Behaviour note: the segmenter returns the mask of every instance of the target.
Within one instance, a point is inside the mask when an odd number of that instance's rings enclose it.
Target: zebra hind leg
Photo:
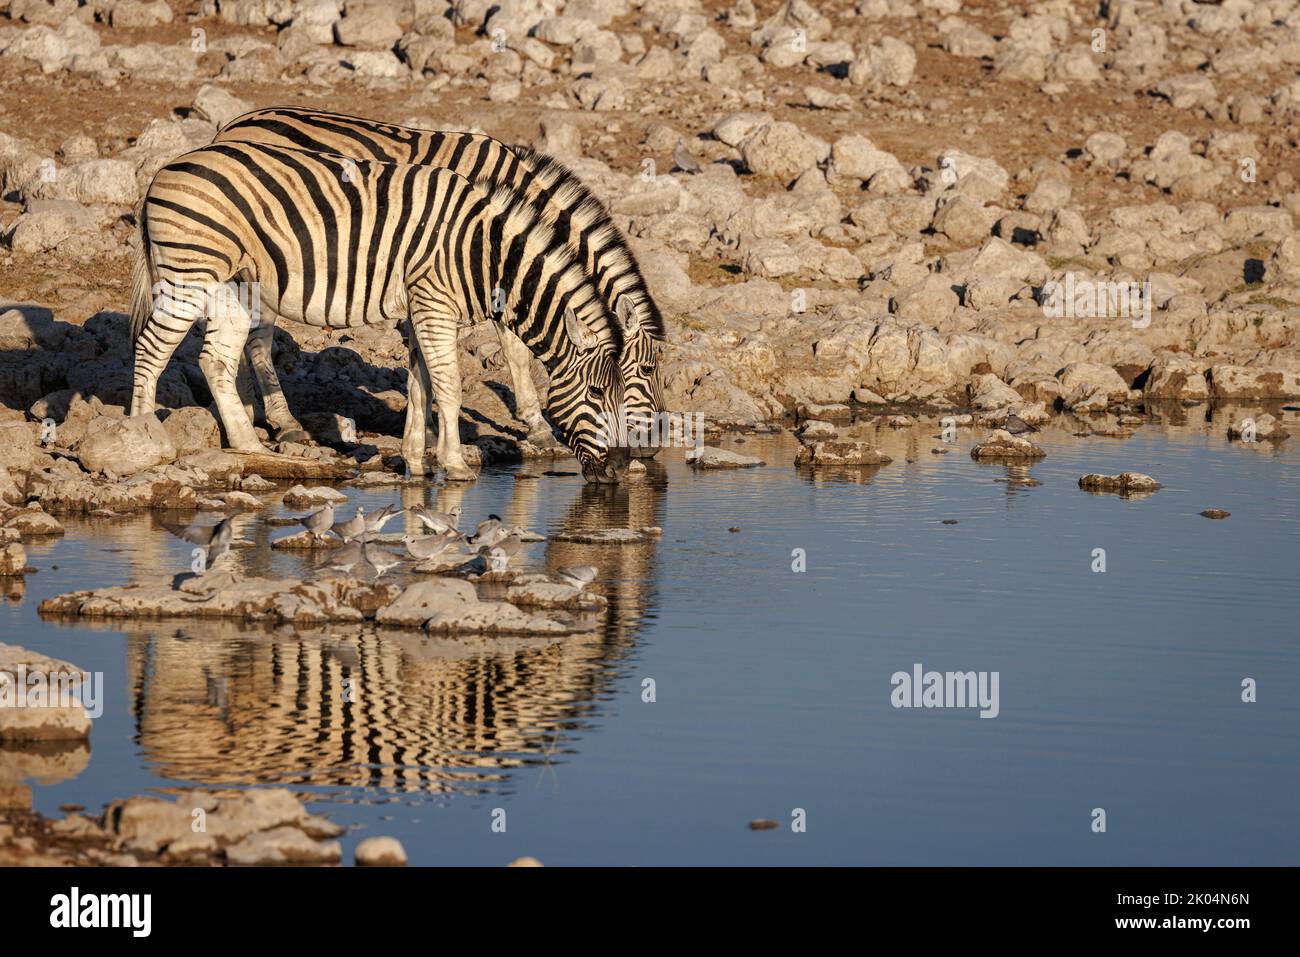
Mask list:
[[[158,382],[171,357],[196,321],[202,316],[206,306],[206,296],[199,287],[165,283],[159,285],[149,317],[134,344],[133,385],[130,415],[134,416],[154,413],[157,407],[156,395]]]

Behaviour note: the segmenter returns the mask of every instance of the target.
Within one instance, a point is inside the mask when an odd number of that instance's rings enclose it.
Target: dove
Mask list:
[[[378,534],[386,523],[406,510],[388,504],[383,510],[365,517],[365,533],[370,534]]]
[[[374,544],[354,540],[334,552],[318,566],[349,575],[363,581],[374,581],[385,572],[399,563],[397,557]]]
[[[1004,430],[1013,435],[1017,435],[1025,433],[1035,433],[1041,430],[1020,418],[1015,412],[1009,412],[1006,418],[1003,426]]]
[[[480,552],[486,555],[489,569],[493,571],[505,571],[509,562],[519,551],[522,540],[518,533],[505,533],[505,529],[499,529],[505,534],[491,545],[482,547]]]
[[[580,590],[595,580],[599,570],[594,566],[575,566],[558,569],[556,574],[564,583]]]
[[[354,517],[343,522],[336,522],[332,527],[332,531],[345,541],[350,541],[362,535],[366,530],[366,521],[363,508],[359,505]]]
[[[182,540],[205,549],[205,569],[211,569],[214,563],[228,551],[233,537],[233,515],[227,516],[198,516],[188,525],[164,522],[162,523],[167,530]]]
[[[466,539],[471,545],[480,546],[499,531],[503,530],[502,521],[498,515],[492,513],[487,519],[479,523],[474,533]],[[499,538],[493,538],[489,544],[499,540]]]
[[[300,523],[310,532],[313,538],[321,539],[330,531],[334,523],[335,515],[334,505],[331,503],[318,510],[307,515],[300,519]]]
[[[674,168],[690,174],[694,174],[700,172],[702,168],[698,160],[692,155],[683,139],[679,138],[673,153]]]
[[[459,557],[468,558],[472,554],[465,549],[459,536],[453,533],[440,535],[420,536],[407,535],[403,537],[402,541],[409,555],[418,560],[441,558],[449,559]]]
[[[445,513],[436,513],[421,505],[410,507],[409,511],[434,533],[443,533],[447,531],[458,531],[461,509],[459,505],[454,506]]]

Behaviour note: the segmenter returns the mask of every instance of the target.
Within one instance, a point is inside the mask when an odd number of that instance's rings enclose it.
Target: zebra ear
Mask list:
[[[616,305],[616,314],[623,328],[625,334],[630,336],[635,334],[641,325],[631,296],[625,295],[618,298]]]
[[[572,308],[567,306],[564,315],[565,328],[568,336],[575,344],[580,351],[587,351],[596,344],[596,339],[577,317]]]

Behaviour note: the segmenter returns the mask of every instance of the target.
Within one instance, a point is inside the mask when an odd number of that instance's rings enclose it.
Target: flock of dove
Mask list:
[[[371,539],[392,519],[409,511],[430,533],[422,535],[406,534],[401,540],[408,557],[415,560],[446,562],[452,568],[482,556],[487,569],[502,573],[518,553],[523,542],[522,529],[507,526],[493,513],[471,532],[460,531],[461,506],[455,506],[446,513],[434,512],[422,505],[406,508],[391,505],[368,515],[359,505],[351,518],[339,520],[332,502],[298,520],[317,543],[336,539],[343,542],[315,567],[355,577],[362,581],[376,581],[404,559]],[[172,534],[203,551],[204,570],[210,569],[230,549],[234,536],[234,519],[239,512],[224,516],[199,516],[190,524],[162,523]],[[561,569],[555,574],[565,584],[581,589],[595,580],[598,570],[593,566],[577,566]]]

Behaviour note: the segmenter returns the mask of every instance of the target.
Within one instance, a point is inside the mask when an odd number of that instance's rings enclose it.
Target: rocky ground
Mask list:
[[[1300,361],[1294,340],[1300,249],[1291,218],[1299,204],[1294,155],[1300,94],[1300,5],[1293,2],[1035,3],[875,0],[769,3],[680,0],[398,0],[209,0],[190,2],[0,0],[0,175],[3,179],[0,342],[0,496],[21,501],[33,474],[73,479],[117,459],[123,443],[83,436],[96,417],[120,415],[130,388],[124,310],[133,208],[158,165],[211,139],[216,125],[247,107],[298,102],[435,128],[474,128],[560,154],[604,200],[632,241],[672,330],[663,358],[671,407],[704,413],[711,427],[753,424],[823,403],[912,404],[992,410],[1036,401],[1084,412],[1131,407],[1145,399],[1272,398],[1300,395]],[[402,344],[388,327],[333,333],[288,326],[277,337],[277,360],[291,400],[324,440],[345,416],[390,454],[404,407]],[[482,328],[465,339],[470,380],[463,431],[490,455],[525,453],[494,339]],[[217,445],[193,337],[162,380],[161,400],[187,417],[166,423],[175,456]],[[1084,293],[1054,310],[1051,284],[1149,283],[1150,314],[1135,318]],[[158,467],[169,451],[156,429],[124,471]],[[49,459],[36,446],[51,419],[70,457]]]

